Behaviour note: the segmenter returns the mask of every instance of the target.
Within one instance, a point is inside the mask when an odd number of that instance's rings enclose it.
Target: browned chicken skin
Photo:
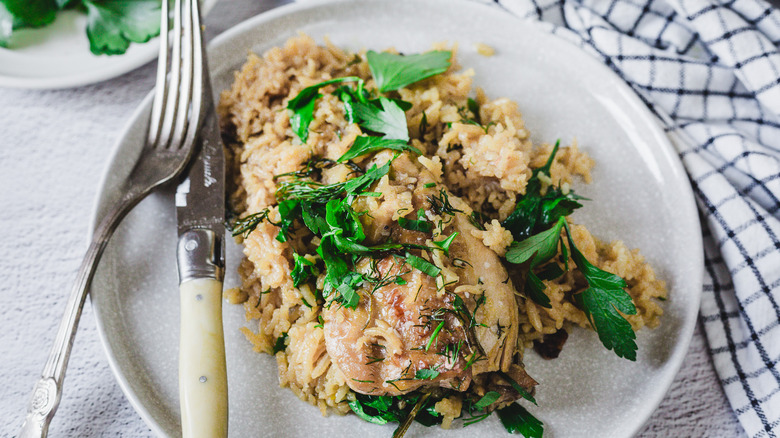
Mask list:
[[[382,276],[403,274],[406,285],[391,284],[363,295],[356,310],[333,305],[324,312],[324,327],[327,351],[346,376],[348,385],[357,392],[374,395],[400,395],[425,385],[436,385],[455,388],[468,387],[471,371],[465,370],[466,360],[455,349],[465,348],[465,333],[460,322],[453,314],[453,298],[448,295],[438,296],[434,279],[418,271],[411,271],[391,255],[377,262],[377,268]],[[431,379],[415,379],[417,372],[424,369],[434,370],[438,375]],[[432,342],[431,338],[438,326],[442,325]]]
[[[506,271],[496,254],[470,233],[475,228],[462,212],[448,218],[447,233],[458,232],[445,262],[461,277],[457,283],[438,287],[435,278],[410,267],[402,259],[391,255],[373,263],[367,259],[358,263],[357,270],[363,274],[391,278],[400,276],[405,284],[391,283],[373,290],[363,288],[357,309],[349,309],[333,304],[323,312],[326,347],[329,355],[345,376],[347,384],[356,392],[372,395],[400,395],[424,386],[436,386],[465,391],[471,383],[473,376],[494,371],[509,371],[516,348],[517,331],[509,328],[517,326],[517,308],[513,287]],[[424,244],[427,235],[377,223],[396,242]],[[471,286],[467,291],[456,291],[460,285]]]

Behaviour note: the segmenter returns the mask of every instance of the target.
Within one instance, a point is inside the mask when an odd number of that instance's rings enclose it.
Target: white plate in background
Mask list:
[[[127,51],[121,55],[94,55],[90,50],[90,44],[86,34],[87,13],[71,9],[58,12],[55,21],[41,28],[20,29],[13,32],[13,49],[0,47],[0,87],[6,87],[36,89],[57,89],[81,86],[99,82],[113,78],[133,70],[157,58],[160,39],[154,38],[145,43],[131,43]],[[205,17],[217,0],[202,0],[202,13]]]
[[[405,52],[422,52],[441,40],[458,44],[458,63],[475,71],[474,82],[492,98],[506,96],[517,101],[535,143],[578,140],[580,147],[596,160],[592,185],[574,185],[577,192],[591,199],[575,216],[576,221],[587,225],[594,235],[604,240],[621,239],[631,248],[639,248],[670,288],[660,328],[638,332],[638,360],[630,363],[604,348],[593,332],[575,328],[559,359],[545,361],[529,350],[526,355],[527,372],[540,382],[536,395],[539,406],[528,409],[545,423],[545,437],[629,437],[637,433],[662,400],[685,356],[697,319],[703,264],[699,221],[687,176],[674,150],[645,106],[613,72],[574,46],[500,10],[474,2],[446,0],[425,1],[405,0],[309,3],[286,6],[252,18],[217,37],[208,49],[215,91],[226,89],[249,51],[260,53],[303,31],[321,42],[326,35],[334,44],[353,50],[395,48]],[[108,358],[125,394],[153,431],[162,436],[179,435],[177,375],[179,315],[175,256],[176,228],[172,191],[154,193],[127,217],[111,241],[93,283],[91,298]],[[245,324],[242,306],[224,305],[229,387],[231,436],[310,436],[315,432],[318,438],[352,436],[391,436],[394,426],[376,426],[351,415],[322,418],[318,409],[301,401],[287,389],[279,388],[275,358],[255,352],[237,329]],[[140,148],[151,102],[147,97],[123,134],[101,189],[96,217],[118,196],[118,184],[129,171]],[[427,429],[415,423],[407,437],[509,436],[494,416],[476,425],[447,431],[435,427]],[[226,288],[238,284],[236,269],[242,253],[232,242],[228,249]],[[494,57],[479,56],[474,43],[485,43],[497,49]]]

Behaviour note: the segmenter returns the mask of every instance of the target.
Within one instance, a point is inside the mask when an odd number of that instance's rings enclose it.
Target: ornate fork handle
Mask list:
[[[122,198],[101,221],[96,230],[92,241],[82,262],[68,300],[65,313],[59,325],[54,343],[40,378],[36,383],[27,410],[27,414],[18,438],[46,437],[50,423],[56,411],[62,394],[62,386],[77,327],[90,285],[100,258],[110,237],[128,211],[144,198],[155,187],[151,185],[145,188],[130,187]]]

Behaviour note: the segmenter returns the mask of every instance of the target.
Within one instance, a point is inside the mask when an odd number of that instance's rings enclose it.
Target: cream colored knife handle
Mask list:
[[[222,304],[222,282],[214,279],[202,278],[185,281],[180,285],[181,301],[181,321],[179,375],[182,433],[184,438],[199,437],[227,437],[228,404],[224,341],[221,310]]]

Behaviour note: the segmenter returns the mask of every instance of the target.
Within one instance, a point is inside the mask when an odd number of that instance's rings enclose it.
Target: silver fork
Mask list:
[[[77,326],[89,287],[102,253],[111,235],[127,213],[131,209],[155,188],[179,175],[192,157],[194,141],[203,118],[202,92],[211,92],[204,88],[204,59],[198,2],[193,0],[174,0],[170,68],[166,70],[168,64],[169,28],[169,1],[164,0],[162,4],[160,46],[156,87],[146,143],[140,157],[122,187],[123,196],[102,219],[96,229],[91,243],[82,262],[68,300],[66,309],[49,356],[39,379],[35,385],[19,438],[45,437],[61,398],[63,381]]]

